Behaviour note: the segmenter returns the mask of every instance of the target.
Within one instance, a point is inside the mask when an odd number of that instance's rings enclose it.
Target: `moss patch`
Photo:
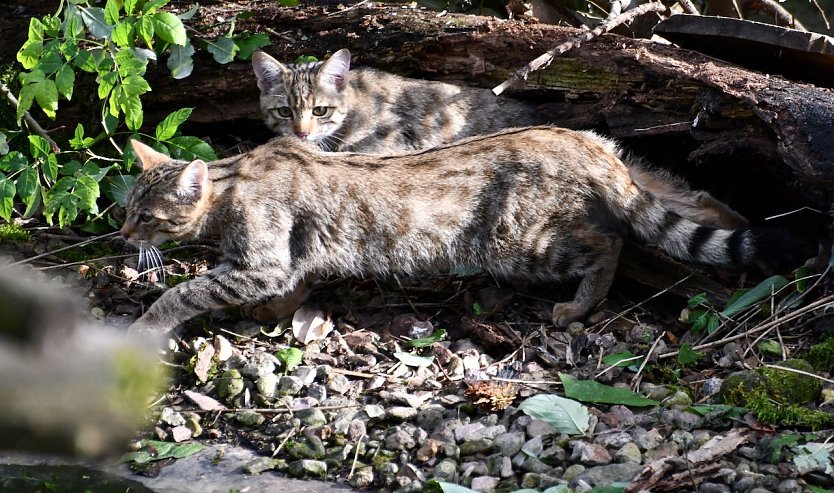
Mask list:
[[[820,371],[834,372],[834,334],[829,334],[823,341],[811,347],[805,357],[806,360],[816,369]]]
[[[30,235],[27,231],[18,225],[10,223],[0,224],[0,239],[9,241],[22,242],[29,241]]]

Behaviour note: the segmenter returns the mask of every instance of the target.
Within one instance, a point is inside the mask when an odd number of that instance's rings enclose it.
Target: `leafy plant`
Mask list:
[[[649,399],[624,388],[618,388],[603,384],[590,380],[580,380],[570,375],[561,372],[559,375],[565,390],[566,397],[585,402],[613,404],[619,404],[631,406],[654,406],[658,404],[656,400]]]
[[[551,425],[560,432],[572,435],[585,434],[590,426],[590,416],[588,408],[577,401],[550,394],[539,394],[528,398],[519,405],[519,409],[526,414],[534,418],[543,420]]]
[[[291,371],[296,367],[301,364],[303,356],[303,351],[294,347],[289,347],[289,348],[278,350],[275,355],[283,364],[285,373]]]
[[[179,15],[163,10],[170,0],[68,0],[60,3],[56,13],[30,19],[27,39],[17,53],[16,59],[24,69],[18,76],[20,87],[15,117],[18,125],[26,113],[38,107],[49,119],[55,119],[62,100],[73,100],[80,79],[94,79],[95,95],[101,103],[90,120],[72,126],[72,136],[55,135],[69,146],[63,149],[36,127],[30,134],[25,128],[0,133],[0,217],[9,222],[15,213],[15,198],[22,204],[22,217],[32,217],[40,211],[51,225],[56,221],[62,227],[83,218],[87,223],[101,218],[116,226],[113,220],[98,208],[102,195],[122,207],[127,193],[133,185],[133,178],[128,173],[135,158],[129,148],[121,152],[128,138],[137,138],[150,142],[153,147],[178,159],[216,160],[216,154],[207,143],[195,137],[181,135],[178,128],[191,116],[192,108],[178,109],[170,114],[149,133],[142,133],[146,122],[141,98],[152,89],[145,76],[149,63],[167,56],[166,66],[174,78],[188,77],[193,69],[194,46],[184,22],[194,16],[199,5]],[[235,35],[233,19],[228,34],[215,41],[201,40],[220,63],[228,63],[233,56],[250,57],[254,50],[270,43],[266,35],[246,33]]]
[[[702,355],[701,353],[694,351],[690,344],[685,343],[681,345],[678,356],[678,362],[681,368],[687,368],[691,367],[695,365]]]

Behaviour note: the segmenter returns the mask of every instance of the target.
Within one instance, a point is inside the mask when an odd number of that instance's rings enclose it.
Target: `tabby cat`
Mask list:
[[[263,52],[253,54],[253,66],[261,93],[260,102],[266,125],[278,135],[294,136],[318,145],[322,150],[388,154],[428,148],[470,136],[485,134],[506,128],[547,123],[534,105],[509,98],[499,98],[487,89],[465,87],[439,82],[406,78],[369,68],[350,69],[350,52],[346,49],[340,49],[324,62],[285,65]],[[693,192],[681,181],[673,177],[632,165],[634,178],[658,196],[674,211],[703,225],[731,229],[748,226],[743,217],[705,192]]]
[[[472,138],[425,151],[392,156],[324,152],[296,138],[278,138],[247,153],[206,164],[174,160],[135,140],[132,145],[143,169],[126,201],[127,217],[121,233],[131,243],[157,245],[170,238],[183,239],[219,233],[224,260],[209,273],[167,290],[131,328],[140,331],[167,331],[198,314],[229,305],[238,305],[290,294],[304,279],[317,274],[363,275],[428,270],[437,265],[476,267],[500,276],[542,281],[580,278],[574,300],[555,304],[552,319],[558,327],[583,317],[605,297],[613,279],[623,241],[627,236],[655,244],[674,257],[699,263],[738,268],[760,262],[789,260],[797,242],[785,234],[764,229],[722,230],[701,226],[677,215],[635,181],[610,142],[594,134],[544,126],[503,131],[493,135]]]

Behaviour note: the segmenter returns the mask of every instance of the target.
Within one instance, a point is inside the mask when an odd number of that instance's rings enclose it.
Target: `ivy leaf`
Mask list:
[[[156,34],[162,39],[167,42],[175,45],[184,46],[187,39],[186,32],[181,20],[173,14],[169,12],[156,12],[153,16],[153,23]]]
[[[238,48],[233,39],[229,37],[222,37],[217,39],[213,42],[207,40],[207,49],[213,56],[216,62],[222,64],[226,64],[232,61],[238,50]]]
[[[27,40],[17,53],[16,58],[26,70],[31,69],[36,66],[43,52],[43,45],[42,41],[37,41]]]
[[[56,90],[66,99],[71,101],[75,79],[75,73],[70,64],[64,64],[58,71],[55,78]]]
[[[51,153],[46,156],[46,160],[43,164],[42,171],[45,177],[51,180],[55,180],[57,177],[58,164],[56,155]]]
[[[13,151],[1,157],[0,158],[0,170],[9,173],[14,173],[23,169],[27,168],[29,164],[24,154],[18,151]]]
[[[54,73],[58,71],[61,67],[63,62],[60,57],[57,53],[50,53],[43,57],[36,65],[44,74],[49,75]]]
[[[118,74],[115,72],[108,72],[98,78],[98,96],[100,99],[104,99],[110,94],[116,83],[118,79]]]
[[[76,150],[86,148],[90,146],[93,143],[94,139],[89,137],[85,137],[85,132],[82,124],[78,123],[74,131],[74,135],[73,138],[69,140],[71,147]]]
[[[167,66],[171,73],[173,79],[181,79],[189,76],[193,70],[193,61],[192,57],[195,51],[190,41],[187,41],[184,46],[175,45],[171,46],[170,55],[167,62]]]
[[[166,116],[157,126],[155,130],[155,139],[162,141],[166,141],[174,136],[179,126],[191,115],[193,108],[182,108]]]
[[[95,182],[99,182],[108,172],[112,167],[112,166],[101,168],[92,160],[87,160],[89,161],[85,162],[81,169],[82,173],[86,176],[92,178]]]
[[[21,172],[16,181],[16,187],[18,195],[27,207],[27,211],[32,205],[39,194],[40,189],[38,181],[38,175],[37,170],[33,167],[27,167]]]
[[[700,358],[702,354],[694,350],[689,343],[685,343],[681,345],[678,356],[678,361],[679,365],[683,368],[687,368],[693,366]]]
[[[95,59],[90,51],[80,51],[73,61],[76,67],[83,71],[91,73],[96,72],[97,66]]]
[[[42,22],[37,17],[31,17],[28,30],[28,41],[44,41],[44,26]]]
[[[285,373],[291,371],[301,363],[303,358],[303,351],[294,347],[289,347],[289,348],[278,350],[275,355],[284,365],[284,369]]]
[[[13,209],[13,201],[16,191],[15,184],[11,181],[7,179],[5,175],[0,174],[0,215],[6,222],[10,222]]]
[[[131,15],[134,11],[138,2],[138,0],[125,0],[124,3],[124,7],[126,14]]]
[[[95,38],[105,40],[103,39],[108,39],[114,27],[106,22],[104,9],[97,7],[79,7],[82,19],[87,28],[92,36]]]
[[[269,37],[266,34],[260,33],[254,34],[241,34],[236,36],[234,40],[239,49],[237,56],[242,60],[250,60],[254,51],[271,44]]]
[[[0,155],[4,155],[9,153],[9,149],[6,134],[0,131]]]
[[[144,13],[152,13],[159,8],[164,6],[169,3],[170,0],[149,0],[143,5],[142,9]]]

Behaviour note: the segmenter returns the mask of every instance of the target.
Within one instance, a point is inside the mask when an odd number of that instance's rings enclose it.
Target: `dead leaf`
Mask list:
[[[293,334],[297,340],[306,345],[312,342],[323,340],[333,329],[333,324],[329,317],[322,311],[308,306],[301,306],[294,314],[292,322]]]
[[[213,345],[207,343],[202,345],[197,352],[194,370],[195,375],[202,384],[209,380],[209,373],[213,365],[213,358],[215,354],[215,349]]]
[[[226,409],[225,406],[218,401],[212,398],[190,390],[187,390],[182,393],[199,407],[200,409],[208,411],[218,410],[222,410]]]

